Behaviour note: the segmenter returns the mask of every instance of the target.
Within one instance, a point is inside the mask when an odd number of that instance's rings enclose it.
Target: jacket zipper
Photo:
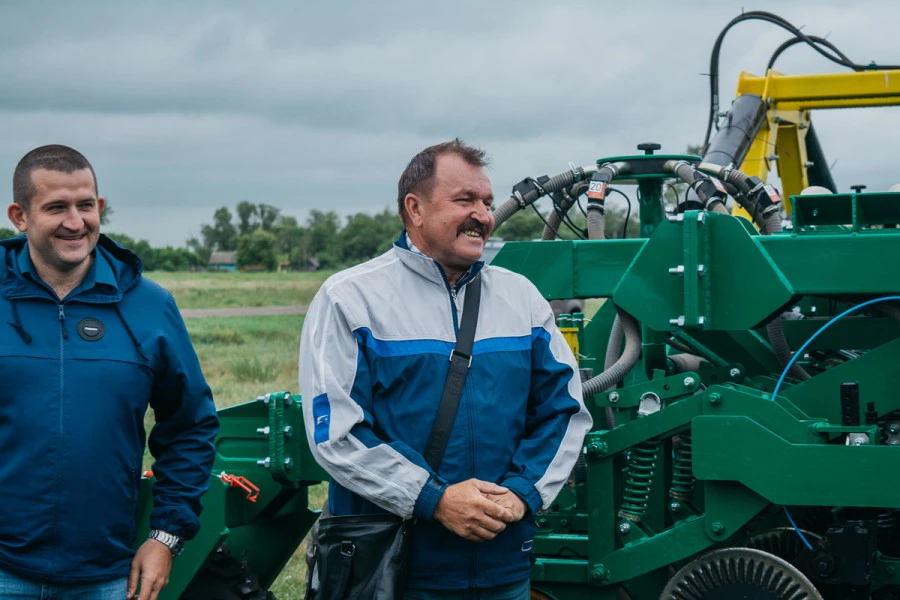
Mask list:
[[[62,447],[64,436],[64,400],[65,394],[64,387],[65,379],[64,366],[65,362],[64,341],[69,338],[65,325],[65,315],[63,303],[58,303],[58,315],[60,326],[61,335],[60,342],[60,362],[59,366],[60,380],[59,412],[58,433],[57,453],[58,457],[56,461],[57,467],[55,486],[55,491],[57,499],[54,509],[53,528],[57,535],[59,535],[57,530],[59,521],[59,498],[61,494],[61,479],[59,459],[62,455]],[[54,568],[52,558],[50,568]]]

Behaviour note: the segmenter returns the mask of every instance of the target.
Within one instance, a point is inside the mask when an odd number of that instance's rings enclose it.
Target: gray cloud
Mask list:
[[[739,2],[668,3],[660,0],[619,6],[595,2],[550,3],[505,1],[488,3],[356,2],[239,2],[67,3],[60,6],[38,3],[0,3],[0,173],[10,175],[17,159],[31,147],[50,142],[69,143],[86,153],[97,168],[101,188],[115,208],[111,228],[158,243],[181,244],[218,207],[246,200],[271,203],[302,219],[310,208],[335,209],[345,214],[393,205],[397,177],[411,154],[431,143],[458,135],[487,149],[493,160],[491,174],[498,197],[524,176],[562,171],[570,160],[582,165],[604,156],[627,154],[641,141],[658,141],[671,153],[703,140],[707,107],[707,72],[711,45],[721,27],[741,11]],[[891,185],[899,114],[882,109],[824,113],[813,117],[840,186],[862,181],[879,190]],[[855,3],[806,1],[763,5],[818,35],[826,35],[853,59],[900,63],[891,28],[900,9],[888,0]],[[739,70],[761,73],[770,54],[788,34],[755,22],[732,29],[722,50],[722,101],[731,97]],[[785,73],[836,71],[812,52],[798,47],[787,52],[776,66]]]

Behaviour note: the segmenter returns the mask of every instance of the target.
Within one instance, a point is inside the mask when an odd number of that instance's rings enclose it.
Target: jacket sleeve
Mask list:
[[[512,467],[500,483],[521,497],[534,514],[542,508],[548,508],[567,480],[582,449],[584,437],[592,425],[592,419],[583,402],[581,384],[574,356],[556,325],[552,308],[531,285],[531,309],[535,317],[532,337],[531,384],[524,435],[513,457]]]
[[[430,519],[447,484],[435,476],[420,453],[401,441],[386,442],[376,434],[371,413],[372,387],[361,338],[357,337],[359,322],[349,312],[348,303],[340,301],[327,281],[311,303],[302,330],[299,360],[299,381],[307,436],[313,455],[319,463],[339,484],[388,511],[403,517],[415,516]]]
[[[199,529],[200,499],[208,488],[215,454],[213,441],[218,432],[218,418],[210,389],[201,371],[200,365],[184,323],[171,295],[167,294],[165,309],[164,334],[160,340],[158,363],[151,399],[156,421],[148,440],[150,452],[155,458],[153,469],[156,480],[153,486],[153,508],[150,521],[152,528],[159,529],[190,539],[194,537]]]

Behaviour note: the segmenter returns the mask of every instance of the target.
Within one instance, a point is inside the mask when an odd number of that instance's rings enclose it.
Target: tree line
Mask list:
[[[243,201],[237,204],[234,211],[225,206],[215,210],[211,223],[202,225],[199,236],[187,240],[186,247],[154,247],[146,240],[138,240],[124,234],[106,233],[110,238],[139,255],[146,271],[182,271],[206,267],[213,252],[222,251],[236,252],[237,267],[243,269],[275,270],[280,267],[295,270],[320,269],[337,269],[360,263],[387,251],[404,228],[395,211],[387,208],[377,214],[357,213],[343,219],[334,211],[312,210],[303,224],[293,217],[282,215],[279,209],[269,204]],[[539,239],[547,216],[530,209],[517,213],[504,223],[497,237],[509,241]],[[607,212],[607,237],[621,237],[626,215],[624,209],[610,206]],[[573,210],[570,221],[576,230],[584,231],[585,220],[583,215]],[[636,235],[636,212],[631,212],[628,228],[629,235]],[[560,227],[560,238],[569,239],[579,237],[567,227]],[[0,239],[19,235],[16,230],[0,227]],[[109,211],[104,215],[104,225],[109,217]]]

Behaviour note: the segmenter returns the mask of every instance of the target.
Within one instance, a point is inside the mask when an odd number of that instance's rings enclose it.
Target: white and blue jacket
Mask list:
[[[315,296],[305,319],[300,347],[299,380],[308,437],[315,458],[330,473],[329,508],[334,515],[389,512],[405,517],[418,517],[412,540],[409,587],[435,589],[487,588],[528,579],[535,512],[550,505],[570,474],[592,420],[583,403],[575,359],[555,325],[551,306],[522,275],[478,262],[451,289],[438,262],[407,247],[405,234],[383,255],[330,277]],[[531,510],[522,521],[510,525],[493,540],[479,544],[456,536],[432,517],[445,487],[474,477],[506,486],[523,499]],[[481,270],[482,295],[471,365],[442,465],[435,474],[422,457],[439,404],[455,344],[466,285]]]

